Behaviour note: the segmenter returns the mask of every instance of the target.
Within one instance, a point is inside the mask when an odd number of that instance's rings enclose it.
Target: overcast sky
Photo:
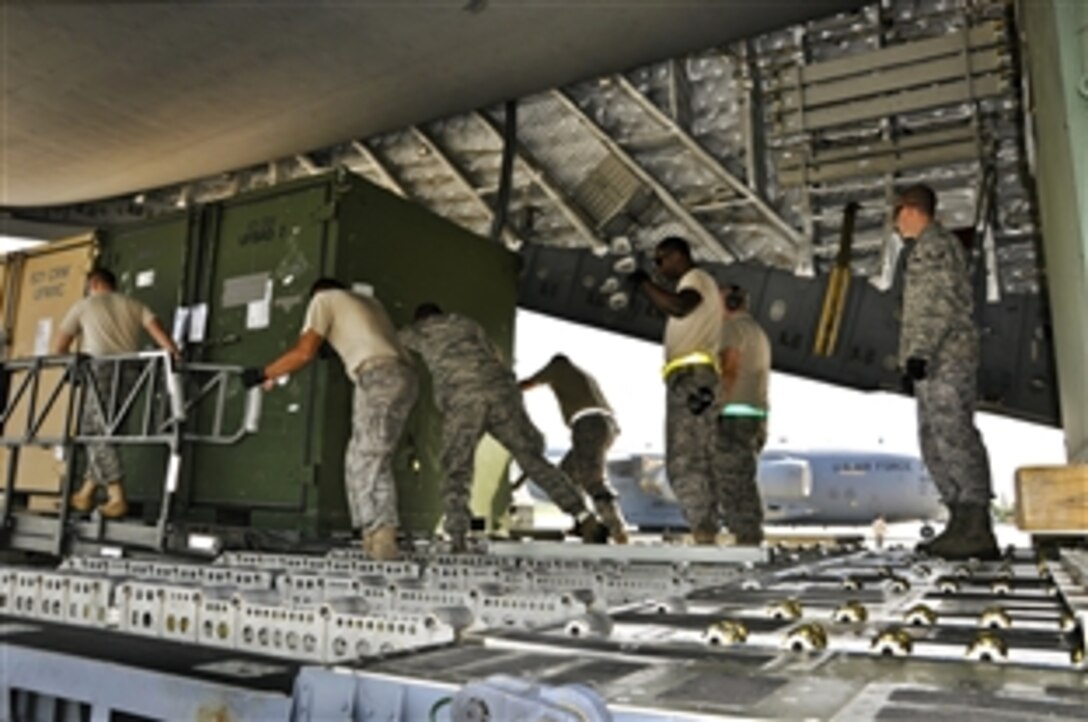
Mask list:
[[[595,376],[616,412],[622,432],[613,449],[613,456],[663,451],[664,391],[660,376],[662,349],[658,345],[525,311],[517,312],[516,371],[521,379],[544,365],[555,353],[562,352]],[[882,449],[919,455],[914,400],[896,394],[864,393],[776,373],[771,379],[770,445],[798,449],[826,448],[867,450]],[[1013,498],[1013,475],[1017,466],[1065,463],[1062,431],[988,414],[979,414],[977,420],[990,454],[996,494],[1010,503]],[[569,446],[569,435],[550,390],[541,387],[525,394],[530,416],[547,437],[549,449],[564,449]]]

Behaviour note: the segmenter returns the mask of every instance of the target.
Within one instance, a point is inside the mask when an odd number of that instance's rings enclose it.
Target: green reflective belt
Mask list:
[[[767,410],[747,404],[727,404],[722,410],[721,415],[731,417],[762,418],[767,418],[768,414]]]

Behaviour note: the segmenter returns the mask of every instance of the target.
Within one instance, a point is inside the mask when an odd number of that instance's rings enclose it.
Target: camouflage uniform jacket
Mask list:
[[[449,409],[449,402],[461,394],[492,390],[508,385],[516,388],[516,380],[511,370],[504,365],[500,354],[481,326],[473,320],[451,313],[423,319],[400,331],[398,337],[405,347],[420,354],[432,377],[435,400],[440,409]]]
[[[904,367],[907,359],[914,357],[925,359],[932,363],[938,360],[946,340],[954,334],[972,337],[975,332],[973,316],[973,291],[967,253],[957,238],[934,221],[918,236],[908,254],[904,275],[902,314],[899,348],[899,364]]]

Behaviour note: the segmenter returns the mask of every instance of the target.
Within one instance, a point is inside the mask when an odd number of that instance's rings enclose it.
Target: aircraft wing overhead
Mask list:
[[[193,2],[117,3],[0,3],[0,103],[5,115],[0,147],[0,206],[55,205],[145,190],[274,159],[471,109],[862,5],[859,0],[753,3],[748,0],[688,0],[680,4],[612,0],[576,3],[485,0],[387,3],[315,1],[283,3]]]

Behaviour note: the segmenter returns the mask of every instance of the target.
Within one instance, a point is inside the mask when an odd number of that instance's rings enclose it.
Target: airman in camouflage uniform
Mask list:
[[[916,395],[920,444],[924,460],[951,514],[945,532],[921,549],[945,558],[992,557],[998,554],[988,508],[992,494],[989,460],[974,419],[979,342],[973,316],[973,291],[967,254],[959,240],[935,221],[936,197],[931,188],[916,185],[901,193],[895,211],[896,228],[911,245],[905,266],[899,360],[904,372],[904,388]]]
[[[392,463],[397,445],[418,393],[418,382],[408,354],[398,342],[395,329],[384,308],[377,299],[355,295],[336,279],[322,278],[314,282],[302,332],[295,346],[263,368],[249,368],[243,372],[243,383],[248,387],[263,383],[266,390],[273,390],[277,378],[301,369],[316,357],[323,343],[327,342],[342,360],[345,371],[354,384],[352,434],[345,453],[344,483],[352,525],[362,531],[364,552],[380,561],[398,558],[397,535],[399,523],[395,480]]]
[[[689,244],[683,238],[669,237],[659,242],[655,250],[655,263],[666,280],[676,284],[674,291],[655,283],[645,271],[636,270],[629,278],[667,318],[664,337],[665,363],[663,371],[666,387],[666,460],[669,482],[683,510],[696,544],[714,544],[720,527],[719,492],[722,483],[721,474],[715,467],[720,382],[717,369],[722,319],[722,307],[717,284],[712,275],[694,265]]]
[[[552,390],[559,404],[565,422],[571,430],[571,447],[560,463],[560,468],[593,499],[595,510],[606,525],[614,542],[625,544],[627,540],[626,526],[615,495],[606,478],[606,456],[619,432],[612,410],[594,378],[563,355],[557,353],[546,366],[519,384],[523,391],[544,384]]]
[[[767,438],[767,422],[769,407],[768,389],[771,366],[771,348],[767,336],[756,320],[748,312],[748,295],[740,286],[730,285],[724,293],[725,319],[722,327],[720,360],[724,403],[719,421],[716,465],[723,478],[720,492],[720,501],[723,518],[738,544],[756,545],[763,541],[762,523],[763,519],[762,503],[757,482],[758,460]]]
[[[502,362],[499,353],[479,324],[458,314],[445,314],[434,304],[426,303],[417,308],[414,325],[400,331],[400,338],[405,347],[419,353],[431,374],[436,405],[445,414],[442,458],[447,477],[442,490],[445,513],[445,528],[457,550],[464,549],[471,519],[469,504],[476,448],[484,433],[489,433],[509,451],[522,469],[562,510],[576,519],[576,531],[587,541],[606,541],[608,531],[586,508],[582,495],[567,476],[544,458],[544,438],[529,419],[514,375]]]
[[[180,356],[177,347],[151,311],[143,304],[116,291],[117,284],[114,273],[100,266],[89,273],[87,279],[88,296],[74,305],[61,322],[52,350],[56,355],[68,354],[77,338],[81,340],[83,352],[94,358],[134,353],[139,350],[140,330],[144,329],[162,349],[167,350],[175,359]],[[97,508],[106,519],[124,517],[128,509],[124,488],[121,462],[114,447],[104,443],[87,443],[86,448],[88,477],[70,499],[70,506],[77,511],[89,511],[93,506],[98,486],[105,487],[108,500]],[[115,395],[123,400],[131,386],[131,375],[123,363],[94,360],[88,365],[80,432],[90,437],[108,436],[107,421],[117,409],[109,407]]]

